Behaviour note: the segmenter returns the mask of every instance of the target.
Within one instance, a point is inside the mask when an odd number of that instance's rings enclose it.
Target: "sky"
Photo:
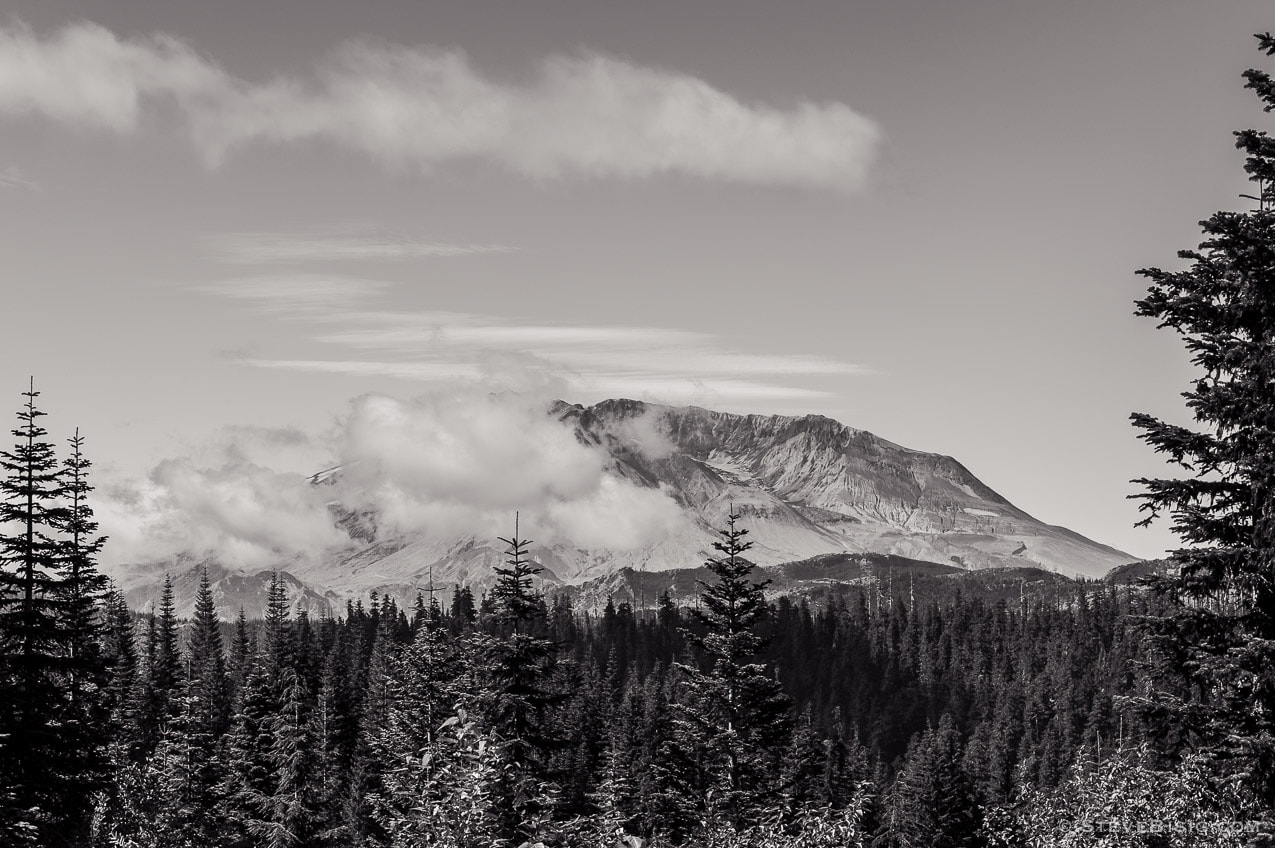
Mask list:
[[[430,421],[474,421],[437,411],[438,398],[506,390],[583,402],[622,396],[741,412],[825,415],[912,448],[951,455],[1020,508],[1140,557],[1177,546],[1166,522],[1138,529],[1131,479],[1168,471],[1127,423],[1134,410],[1188,423],[1180,397],[1192,372],[1177,338],[1132,314],[1144,266],[1181,267],[1176,251],[1196,245],[1199,220],[1222,208],[1243,208],[1246,185],[1231,131],[1269,124],[1240,74],[1264,62],[1251,35],[1275,25],[1266,2],[1168,0],[803,2],[366,2],[358,4],[16,1],[0,17],[0,254],[4,259],[0,384],[15,411],[33,374],[51,433],[62,439],[79,426],[96,469],[106,528],[122,539],[145,531],[126,517],[155,501],[253,469],[255,492],[333,461],[370,404],[391,403],[396,415],[435,405]]]

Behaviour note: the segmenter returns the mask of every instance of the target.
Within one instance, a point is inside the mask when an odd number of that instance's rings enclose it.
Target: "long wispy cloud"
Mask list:
[[[260,233],[228,233],[209,239],[223,260],[234,264],[257,265],[317,262],[388,261],[441,257],[454,257],[513,252],[513,247],[493,244],[456,244],[407,238],[365,235]]]
[[[132,134],[149,118],[160,125],[176,113],[188,138],[210,166],[245,146],[323,141],[364,153],[380,163],[427,173],[458,161],[485,161],[527,178],[645,178],[672,173],[723,182],[853,191],[864,184],[882,137],[878,124],[842,103],[800,101],[786,107],[746,101],[694,76],[593,53],[548,56],[520,85],[495,81],[474,68],[463,51],[352,41],[319,61],[311,70],[259,81],[240,78],[170,34],[125,39],[94,23],[77,23],[45,36],[17,23],[0,28],[0,114],[41,117],[70,126]]]
[[[31,191],[38,191],[42,188],[40,184],[26,176],[18,167],[10,165],[0,170],[0,189],[21,189]]]
[[[330,357],[243,357],[239,362],[255,367],[373,377],[390,377],[432,383],[482,380],[504,388],[570,390],[592,394],[695,402],[811,399],[827,394],[822,390],[792,383],[814,378],[872,373],[863,366],[825,357],[744,352],[731,348],[731,341],[705,332],[659,327],[529,323],[478,313],[398,311],[383,308],[390,291],[385,283],[350,278],[297,275],[256,278],[201,285],[199,291],[239,300],[280,319],[307,324],[312,328],[308,341],[336,350]]]

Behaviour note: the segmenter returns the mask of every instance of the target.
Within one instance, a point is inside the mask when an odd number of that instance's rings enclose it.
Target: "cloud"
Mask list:
[[[249,303],[264,312],[293,317],[303,316],[312,318],[335,314],[347,314],[352,310],[368,302],[389,288],[389,284],[371,280],[325,275],[294,274],[283,276],[250,277],[191,286],[191,290]]]
[[[617,419],[611,427],[611,435],[625,447],[636,451],[649,460],[659,460],[671,456],[676,449],[669,432],[667,420],[662,412],[654,407],[648,407],[638,415],[630,415]]]
[[[550,415],[545,396],[513,393],[491,394],[473,389],[438,392],[409,401],[374,394],[357,397],[324,440],[325,458],[313,462],[314,468],[340,466],[331,486],[313,486],[308,475],[277,470],[281,451],[312,451],[317,440],[291,428],[229,427],[187,456],[160,461],[145,479],[103,484],[94,505],[103,530],[112,538],[106,553],[108,565],[154,561],[183,553],[212,556],[228,566],[259,567],[337,556],[355,544],[337,525],[332,509],[335,504],[352,511],[373,510],[384,533],[423,533],[430,539],[472,535],[490,539],[506,531],[513,512],[520,512],[540,543],[568,540],[578,546],[625,550],[659,542],[680,519],[680,509],[663,490],[642,487],[614,475],[606,452],[581,442],[572,428]],[[655,451],[660,437],[654,426],[636,422],[618,436],[644,440],[644,447]]]
[[[409,380],[436,381],[474,380],[481,377],[482,372],[478,365],[470,363],[432,362],[383,362],[359,360],[303,360],[247,359],[239,361],[247,366],[317,373],[331,373],[365,377],[386,376]]]
[[[127,133],[136,131],[146,114],[161,122],[174,112],[210,166],[248,145],[323,142],[358,151],[387,166],[429,173],[446,164],[481,160],[530,179],[593,178],[641,179],[676,174],[724,182],[817,189],[856,190],[865,183],[882,136],[877,124],[843,104],[802,101],[785,108],[743,100],[693,76],[592,53],[548,56],[523,84],[510,84],[486,78],[460,50],[352,42],[322,60],[312,72],[254,82],[236,77],[171,35],[123,39],[99,25],[79,22],[45,38],[18,24],[0,30],[0,114],[37,115],[71,126]]]
[[[211,467],[199,465],[187,457],[160,462],[145,480],[103,487],[95,507],[102,529],[112,537],[107,552],[112,562],[142,561],[167,557],[177,553],[212,554],[228,566],[263,567],[298,557],[315,557],[349,539],[334,526],[324,493],[309,484],[305,476],[277,471],[242,458]]]
[[[646,400],[707,405],[720,402],[812,400],[828,396],[825,390],[785,384],[795,379],[856,376],[874,373],[865,366],[820,356],[744,352],[731,349],[730,340],[699,331],[643,326],[527,323],[478,313],[394,311],[384,309],[384,299],[392,293],[389,285],[373,281],[317,275],[283,275],[197,285],[195,290],[242,301],[278,318],[311,322],[319,328],[310,341],[343,349],[339,355],[323,358],[245,356],[237,361],[253,367],[442,383],[481,381],[490,389],[607,397],[623,396]]]
[[[513,512],[520,511],[527,527],[535,527],[539,543],[565,538],[583,547],[636,548],[659,541],[681,515],[674,501],[660,490],[639,487],[608,472],[607,454],[578,440],[573,430],[547,414],[545,399],[525,394],[459,391],[433,394],[409,401],[371,394],[355,399],[339,430],[337,453],[344,470],[337,488],[344,503],[375,509],[384,522],[400,531],[422,531],[444,536],[468,532],[487,537],[505,531]]]
[[[11,165],[0,171],[0,189],[22,189],[30,191],[39,191],[43,188],[39,183],[25,176],[19,168]]]
[[[405,239],[365,236],[294,235],[274,233],[238,233],[220,236],[212,240],[227,262],[239,264],[292,264],[304,262],[371,261],[388,261],[435,257],[450,257],[512,252],[513,248],[500,245],[468,244],[451,244]]]
[[[188,110],[224,98],[231,82],[223,72],[180,41],[166,34],[124,42],[104,27],[89,23],[76,23],[43,40],[21,23],[0,28],[0,112],[15,115],[38,115],[70,126],[126,133],[137,129],[143,101],[169,96]]]

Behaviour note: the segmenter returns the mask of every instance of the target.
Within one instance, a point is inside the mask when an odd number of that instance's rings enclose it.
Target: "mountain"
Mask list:
[[[817,601],[826,595],[841,595],[851,590],[864,589],[871,604],[898,598],[913,604],[950,597],[956,592],[990,601],[1045,600],[1073,596],[1085,586],[1069,577],[1030,566],[988,568],[973,570],[890,555],[841,553],[821,555],[810,559],[758,568],[753,579],[770,581],[766,591],[769,596],[803,597]],[[692,604],[701,589],[698,581],[713,579],[709,569],[702,567],[655,572],[636,571],[629,568],[567,588],[579,609],[600,610],[608,603],[627,603],[637,610],[654,607],[663,593],[680,605]]]
[[[726,414],[695,407],[669,407],[629,400],[609,400],[589,407],[558,402],[548,413],[605,456],[609,473],[639,487],[663,490],[676,503],[679,514],[666,536],[632,551],[580,547],[567,540],[532,547],[532,554],[544,567],[545,586],[600,586],[619,573],[650,573],[652,587],[663,579],[655,574],[700,566],[708,555],[732,507],[755,544],[750,556],[759,566],[818,561],[819,556],[842,555],[843,562],[890,558],[958,571],[1029,568],[1094,579],[1136,558],[1063,528],[1043,523],[1014,506],[950,457],[910,449],[820,415],[800,417]],[[427,584],[485,586],[503,557],[503,545],[494,539],[384,533],[373,514],[347,512],[334,505],[336,518],[355,540],[348,548],[316,561],[280,564],[317,600],[376,592],[409,598]],[[339,466],[314,475],[315,486],[340,482]]]
[[[182,555],[172,562],[161,564],[161,568],[172,575],[175,614],[180,618],[193,617],[196,596],[201,579],[206,570],[216,606],[222,618],[233,619],[242,608],[249,617],[259,617],[264,608],[273,572],[268,569],[247,573],[227,568],[212,560]],[[313,615],[335,615],[344,611],[345,599],[333,591],[318,588],[306,583],[287,571],[280,571],[292,609],[305,609]],[[162,577],[156,582],[153,569],[149,578],[123,584],[122,590],[130,607],[139,610],[158,608],[162,590]]]

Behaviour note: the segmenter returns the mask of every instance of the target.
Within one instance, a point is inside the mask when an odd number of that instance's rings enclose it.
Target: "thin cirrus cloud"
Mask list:
[[[127,134],[137,131],[145,114],[160,123],[175,119],[208,165],[216,165],[241,148],[262,144],[330,143],[362,153],[381,164],[429,173],[446,163],[483,161],[530,179],[589,178],[639,179],[672,174],[730,183],[853,191],[864,186],[881,141],[879,125],[842,103],[800,101],[786,108],[748,102],[693,76],[593,53],[547,56],[522,84],[495,81],[477,70],[460,49],[409,47],[361,41],[347,43],[306,71],[258,81],[238,77],[171,34],[126,39],[95,23],[76,23],[44,36],[19,23],[0,28],[0,115],[42,117],[65,125]]]
[[[403,238],[350,235],[298,235],[278,233],[230,233],[209,240],[227,263],[252,265],[291,264],[309,262],[390,261],[437,257],[453,257],[514,252],[514,248],[492,244],[453,244]]]
[[[29,178],[16,166],[8,166],[0,171],[0,189],[21,189],[31,191],[40,191],[41,187],[39,183]]]
[[[200,286],[198,290],[246,302],[259,311],[314,327],[307,341],[342,350],[335,357],[254,357],[239,359],[241,364],[256,367],[368,377],[379,376],[438,383],[484,380],[514,389],[527,386],[565,388],[591,394],[686,400],[795,400],[826,396],[825,390],[792,384],[794,380],[873,373],[863,366],[824,357],[751,353],[730,349],[728,341],[707,333],[656,327],[529,324],[476,313],[394,311],[383,308],[383,299],[391,293],[387,284],[356,279],[302,275],[230,281]]]

